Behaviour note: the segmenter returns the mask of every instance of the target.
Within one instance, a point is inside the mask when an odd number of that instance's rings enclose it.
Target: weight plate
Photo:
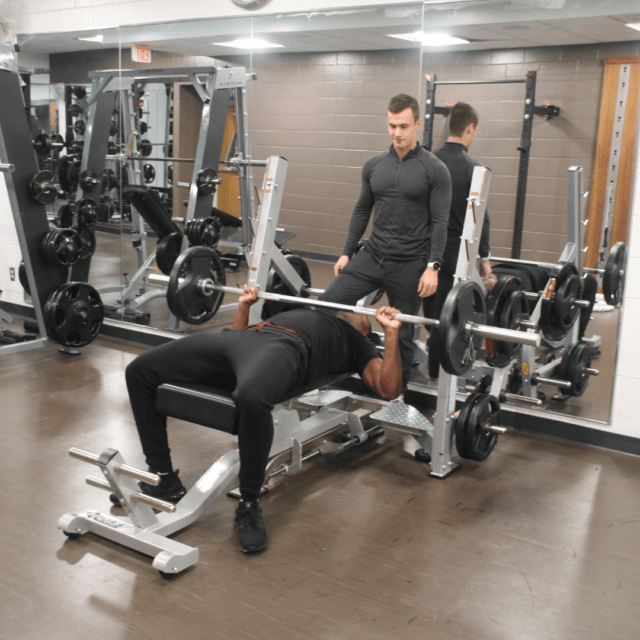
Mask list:
[[[155,168],[150,164],[145,164],[143,168],[143,176],[145,184],[151,184],[154,180],[156,175]]]
[[[156,263],[159,269],[166,275],[170,274],[176,260],[181,252],[183,235],[179,232],[173,232],[159,240],[156,250]]]
[[[469,459],[479,462],[484,461],[492,451],[497,441],[497,434],[489,432],[486,429],[490,423],[500,412],[500,403],[493,395],[481,395],[469,410],[464,426],[464,434],[465,450],[469,455]]]
[[[96,222],[98,214],[96,202],[89,198],[83,198],[77,202],[75,206],[75,211],[77,212],[78,224],[79,227],[83,227],[92,225]]]
[[[218,172],[211,168],[204,168],[196,175],[196,184],[200,193],[204,195],[213,195],[216,191],[217,185],[216,181],[218,177]]]
[[[487,324],[498,328],[511,329],[518,329],[517,319],[527,314],[528,304],[525,296],[521,291],[521,280],[514,276],[504,276],[499,279],[486,299],[487,315]],[[506,341],[490,340],[491,349],[487,348],[486,363],[493,367],[502,368],[508,365],[518,352],[520,345]],[[519,293],[518,297],[511,297]]]
[[[147,157],[151,155],[153,147],[151,141],[144,139],[138,143],[138,150],[143,157]]]
[[[466,325],[470,322],[476,324],[486,324],[486,314],[484,297],[482,289],[478,284],[472,281],[464,281],[455,285],[448,294],[442,309],[437,336],[437,346],[441,364],[447,373],[458,376],[462,375],[471,368],[475,359],[475,351],[481,347],[483,340],[482,336],[474,336],[467,330]]]
[[[586,389],[590,377],[586,370],[591,367],[591,358],[588,346],[582,343],[577,343],[566,349],[563,354],[561,362],[556,370],[555,375],[560,379],[568,381],[572,384],[571,388],[562,390],[563,392],[573,396],[578,397],[582,395]]]
[[[507,388],[508,392],[516,395],[520,395],[523,389],[524,381],[524,377],[521,370],[520,366],[516,365],[510,370],[507,381]]]
[[[33,142],[33,146],[37,154],[44,156],[49,155],[52,149],[51,144],[51,140],[47,134],[41,133],[36,135]]]
[[[607,304],[614,306],[618,305],[622,300],[624,285],[624,275],[626,251],[626,244],[617,241],[611,249],[606,261],[603,277],[603,293]]]
[[[82,108],[79,104],[75,103],[74,103],[69,106],[68,111],[68,112],[72,117],[76,117],[80,116],[83,112]]]
[[[148,129],[148,125],[146,122],[142,121],[140,121],[139,126],[139,130],[141,135],[143,135],[147,133]]]
[[[112,137],[117,135],[118,131],[118,126],[117,122],[113,121],[110,124],[109,136]]]
[[[565,337],[579,314],[579,309],[572,305],[575,299],[574,295],[576,291],[572,276],[578,276],[578,270],[573,263],[563,262],[558,264],[552,275],[555,280],[555,288],[551,298],[543,297],[541,304],[540,327],[545,336],[552,341],[560,341]],[[578,284],[581,294],[581,285],[578,278]],[[571,313],[566,313],[572,309]]]
[[[79,261],[85,260],[89,258],[94,254],[96,246],[96,239],[95,234],[91,227],[87,226],[77,229],[81,242],[81,247]]]
[[[90,284],[78,282],[71,282],[62,286],[50,295],[43,309],[48,335],[64,346],[77,347],[85,346],[95,339],[99,333],[104,317],[104,307],[98,292]]]
[[[73,209],[71,203],[64,203],[60,208],[57,215],[56,220],[56,224],[61,228],[70,228],[73,224]]]
[[[87,91],[85,87],[81,86],[74,86],[71,90],[73,94],[77,99],[81,100],[86,97],[87,93]]]
[[[58,171],[59,182],[63,190],[68,193],[75,191],[77,184],[80,171],[80,161],[71,159],[69,156],[63,156],[60,160]]]
[[[206,246],[211,248],[215,248],[219,241],[221,234],[221,226],[218,220],[212,217],[200,218],[190,221],[185,227],[185,233],[189,241],[192,246]]]
[[[466,448],[465,433],[465,426],[469,412],[475,403],[483,394],[476,391],[467,397],[460,410],[454,424],[456,448],[459,456],[464,459],[469,459],[469,453]]]
[[[224,285],[226,281],[226,274],[224,265],[218,253],[213,249],[198,246],[190,248],[180,254],[171,270],[170,280],[167,290],[167,299],[170,310],[178,318],[190,324],[199,325],[205,323],[215,315],[221,304],[225,294],[215,291],[209,292],[205,291],[202,285],[204,280],[210,280],[215,283]]]
[[[19,265],[18,274],[19,281],[26,293],[30,295],[30,289],[27,276],[26,269],[23,259]]]
[[[292,289],[283,280],[274,268],[271,268],[268,275],[266,287],[267,292],[281,295],[298,296],[299,292]],[[301,278],[307,287],[311,287],[311,274],[307,263],[298,255],[288,250],[282,250],[283,255],[287,261]],[[263,305],[261,318],[264,320],[282,312],[295,308],[296,304],[269,300],[265,300]]]
[[[76,134],[81,136],[84,135],[86,129],[86,125],[84,121],[82,120],[78,120],[74,123],[73,128]]]
[[[102,184],[102,192],[111,190],[117,186],[117,182],[115,172],[111,169],[106,169],[103,171]]]
[[[59,192],[53,187],[59,187],[58,177],[52,171],[46,170],[41,170],[32,179],[30,183],[30,192],[34,199],[43,204],[52,204],[58,198]]]
[[[70,228],[57,228],[46,233],[41,243],[41,251],[46,262],[57,266],[68,267],[76,263],[80,259],[81,244],[81,240],[77,230]]]

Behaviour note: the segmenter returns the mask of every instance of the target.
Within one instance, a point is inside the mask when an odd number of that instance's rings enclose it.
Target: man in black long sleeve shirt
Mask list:
[[[366,161],[363,168],[361,192],[353,211],[349,230],[342,254],[334,267],[336,278],[319,299],[354,305],[360,298],[377,289],[383,288],[391,305],[404,313],[415,315],[419,310],[421,297],[434,295],[438,284],[438,270],[443,258],[451,196],[451,184],[449,174],[444,164],[418,143],[416,135],[420,126],[418,102],[413,98],[402,93],[390,100],[387,115],[392,144],[389,150]],[[408,383],[413,361],[412,326],[404,324],[399,332],[404,386]],[[372,234],[364,249],[354,257],[354,252],[367,227],[372,211],[374,215]]]
[[[446,243],[436,294],[423,302],[423,310],[425,317],[439,318],[446,297],[453,286],[454,276],[456,268],[474,168],[483,165],[467,153],[476,136],[479,120],[478,115],[470,104],[459,102],[452,107],[448,120],[449,136],[444,145],[434,152],[435,156],[445,164],[450,173],[452,186],[452,195]],[[481,277],[486,277],[492,272],[489,262],[490,252],[489,238],[490,230],[489,215],[487,210],[480,239],[479,254],[481,261]],[[429,341],[429,376],[434,379],[439,376],[439,361],[436,345],[437,330],[433,328]]]

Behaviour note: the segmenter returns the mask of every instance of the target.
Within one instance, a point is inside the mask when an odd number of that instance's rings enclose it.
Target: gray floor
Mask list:
[[[108,494],[85,484],[84,478],[98,470],[67,456],[70,446],[98,453],[109,447],[120,450],[129,464],[143,465],[124,386],[123,369],[144,347],[100,337],[74,358],[51,347],[0,358],[0,391],[4,445],[0,451],[0,479],[4,488],[0,541],[3,561],[0,638],[32,640],[107,639],[304,639],[419,638],[461,640],[633,639],[638,637],[640,578],[640,463],[637,457],[525,434],[503,437],[485,463],[463,462],[459,471],[443,481],[428,476],[429,468],[403,451],[401,443],[383,439],[337,456],[315,458],[292,478],[281,478],[262,503],[270,538],[269,550],[255,557],[241,554],[233,527],[234,501],[222,496],[205,516],[174,538],[200,549],[200,562],[185,573],[166,582],[151,565],[151,559],[88,534],[72,542],[55,527],[62,514],[92,507],[109,513]],[[236,446],[232,436],[172,420],[169,432],[175,461],[188,487],[220,456]],[[573,407],[577,412],[608,399],[598,377]],[[329,272],[320,265],[314,285],[323,287]]]

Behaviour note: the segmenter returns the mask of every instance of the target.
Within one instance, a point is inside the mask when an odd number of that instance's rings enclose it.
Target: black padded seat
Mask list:
[[[176,232],[180,233],[180,229],[172,220],[170,216],[156,191],[148,187],[137,185],[128,185],[123,187],[122,192],[123,199],[130,202],[149,225],[160,240],[170,234]]]
[[[231,392],[196,383],[188,384],[176,384],[166,383],[157,388],[156,409],[157,413],[229,433],[235,435],[235,403],[231,396]],[[304,394],[348,378],[351,374],[327,375],[314,384],[298,388],[279,400],[278,404],[294,399]]]

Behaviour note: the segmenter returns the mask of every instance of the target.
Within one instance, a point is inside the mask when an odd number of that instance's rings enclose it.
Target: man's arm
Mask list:
[[[251,306],[258,300],[258,291],[257,287],[252,287],[244,286],[243,293],[239,299],[239,306],[232,325],[232,329],[245,329],[248,325],[248,320]]]
[[[431,244],[429,262],[436,262],[442,263],[447,237],[447,231],[451,202],[451,177],[445,164],[438,160],[433,169],[433,178],[430,191],[429,202],[431,233]],[[418,291],[419,297],[428,297],[436,292],[438,281],[438,273],[428,266],[419,282]]]
[[[381,359],[377,357],[369,361],[363,372],[363,381],[376,393],[386,399],[393,399],[399,396],[402,390],[402,372],[401,361],[398,346],[398,334],[401,323],[394,319],[399,310],[388,307],[383,307],[376,312],[376,319],[384,330],[385,342],[384,357]]]
[[[343,249],[343,253],[334,266],[334,272],[336,276],[346,266],[354,252],[357,244],[366,230],[373,209],[375,198],[369,182],[370,170],[366,162],[362,171],[361,189],[360,194],[353,210],[348,232]]]

